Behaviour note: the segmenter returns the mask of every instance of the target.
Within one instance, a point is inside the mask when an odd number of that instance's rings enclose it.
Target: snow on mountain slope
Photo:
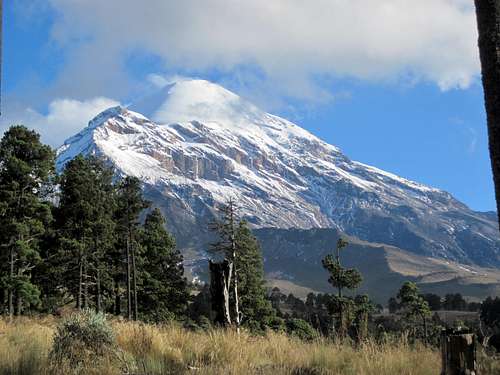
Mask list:
[[[291,122],[265,112],[226,89],[204,80],[185,80],[167,86],[151,96],[131,105],[129,109],[118,107],[109,109],[92,120],[87,128],[65,142],[58,152],[57,166],[60,170],[68,160],[80,153],[94,153],[103,156],[112,162],[120,173],[139,177],[145,184],[145,190],[167,215],[172,229],[180,237],[189,236],[193,229],[202,231],[200,217],[208,218],[213,212],[213,206],[231,197],[237,200],[241,214],[257,227],[301,228],[334,227],[365,240],[390,244],[418,253],[485,265],[500,265],[500,240],[496,224],[489,216],[474,212],[445,192],[419,184],[349,159],[336,147],[328,144]]]

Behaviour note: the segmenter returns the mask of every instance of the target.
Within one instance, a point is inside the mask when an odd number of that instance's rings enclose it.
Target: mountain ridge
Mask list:
[[[204,80],[186,80],[166,86],[151,96],[128,107],[116,107],[105,111],[92,120],[86,128],[66,141],[58,151],[57,166],[59,171],[69,159],[80,153],[101,155],[110,161],[120,174],[134,175],[142,180],[149,195],[168,217],[169,227],[180,240],[181,247],[197,231],[202,243],[197,250],[202,251],[209,236],[202,227],[213,217],[215,206],[231,197],[238,202],[240,214],[256,228],[274,227],[284,229],[334,228],[366,241],[382,243],[401,248],[416,254],[483,266],[500,266],[500,238],[496,221],[487,214],[473,211],[446,192],[417,183],[350,159],[336,148],[289,121],[267,113],[222,87]]]

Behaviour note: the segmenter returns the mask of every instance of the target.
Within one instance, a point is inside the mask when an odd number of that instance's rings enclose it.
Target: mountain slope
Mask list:
[[[496,269],[467,266],[446,260],[417,255],[392,246],[361,241],[353,237],[348,237],[349,246],[343,251],[342,262],[346,267],[356,267],[364,277],[357,294],[369,294],[371,298],[379,303],[386,303],[389,298],[396,295],[404,281],[415,281],[423,292],[432,292],[441,295],[460,292],[469,299],[482,300],[488,296],[500,294],[500,271]],[[335,244],[340,236],[347,236],[337,230],[328,228],[302,229],[286,229],[264,228],[254,231],[263,249],[266,277],[270,285],[280,287],[285,294],[290,293],[304,297],[309,291],[332,292],[332,286],[327,282],[328,274],[322,267],[321,261],[327,254],[332,252],[331,244]]]
[[[92,120],[87,128],[65,142],[58,152],[58,169],[78,153],[95,153],[103,156],[113,163],[119,173],[137,176],[144,182],[146,194],[166,213],[170,228],[180,240],[182,246],[193,246],[203,249],[207,240],[206,225],[213,215],[215,205],[233,197],[238,203],[240,213],[256,228],[335,228],[364,240],[396,246],[417,254],[484,266],[500,266],[500,240],[497,225],[491,215],[474,212],[446,192],[419,184],[349,159],[337,148],[323,141],[291,122],[264,112],[245,100],[217,85],[201,80],[188,80],[169,85],[153,95],[134,104],[129,109],[118,107],[107,110]]]

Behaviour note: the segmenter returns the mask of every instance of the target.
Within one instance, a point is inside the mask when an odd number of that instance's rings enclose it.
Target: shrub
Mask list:
[[[318,337],[318,333],[309,323],[304,320],[300,319],[291,319],[286,322],[287,333],[292,336],[298,337],[302,340],[310,341]]]
[[[73,314],[67,318],[57,327],[53,342],[53,346],[50,354],[50,358],[53,362],[58,363],[67,361],[72,366],[80,364],[89,360],[93,361],[103,356],[113,347],[115,342],[113,330],[106,320],[104,314],[95,312],[91,310],[86,310],[82,312]]]

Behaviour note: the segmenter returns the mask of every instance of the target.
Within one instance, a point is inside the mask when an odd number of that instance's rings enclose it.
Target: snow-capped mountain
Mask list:
[[[201,80],[185,80],[166,86],[158,92],[130,106],[110,108],[93,119],[86,128],[66,141],[58,151],[57,165],[60,170],[65,163],[79,153],[93,153],[101,155],[113,163],[119,173],[139,177],[144,183],[146,195],[166,213],[171,230],[186,243],[197,232],[204,233],[217,203],[222,203],[231,197],[236,200],[240,214],[256,227],[299,228],[335,228],[366,241],[389,244],[419,254],[481,265],[500,266],[500,238],[494,216],[473,211],[446,192],[423,185],[367,165],[351,160],[336,147],[328,144],[290,121],[267,113],[233,93],[215,84]]]

